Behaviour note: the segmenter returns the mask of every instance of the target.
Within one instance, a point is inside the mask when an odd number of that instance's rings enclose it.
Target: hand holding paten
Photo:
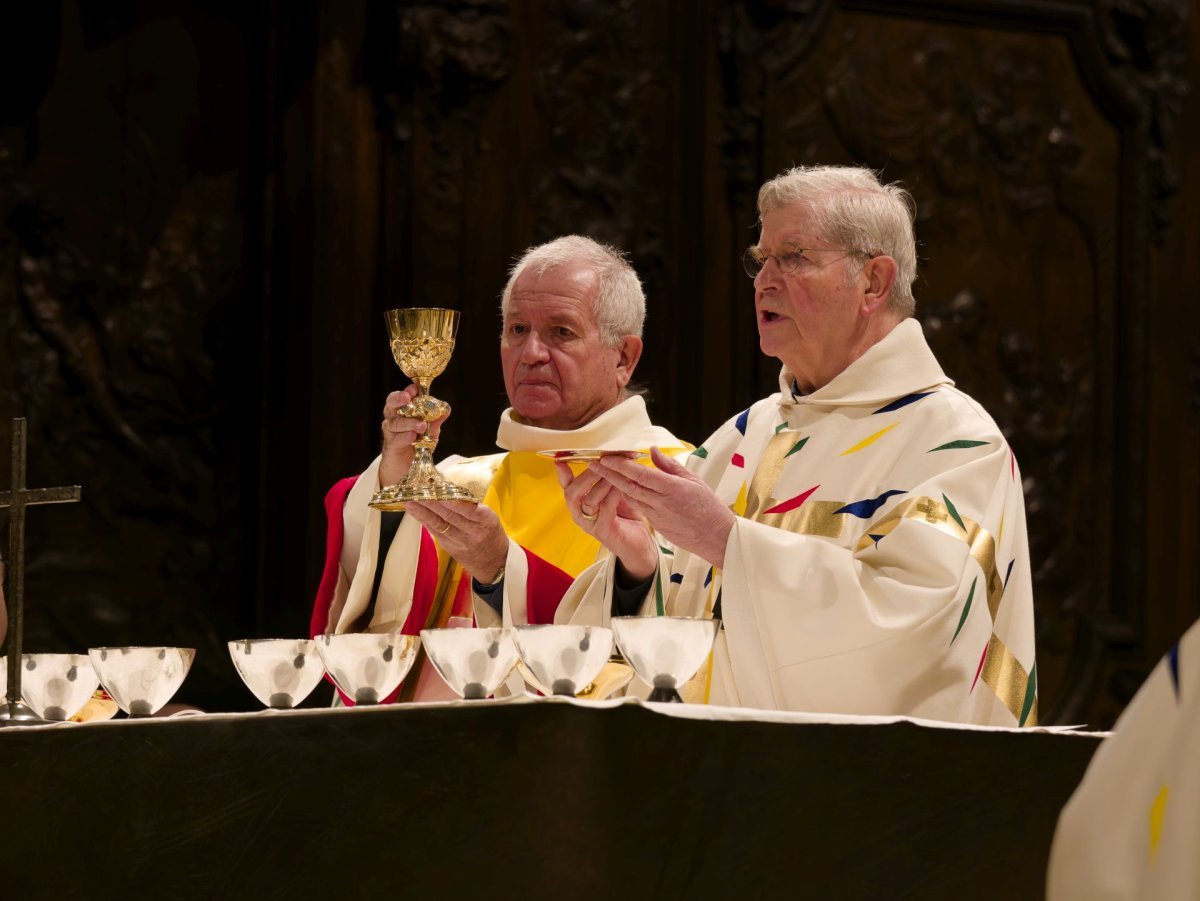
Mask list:
[[[449,414],[449,404],[424,396],[428,400],[446,407],[445,412],[437,418],[426,422],[414,400],[420,396],[416,385],[411,385],[402,391],[392,391],[386,399],[381,427],[383,442],[379,472],[380,485],[400,484],[408,473],[415,453],[414,444],[427,431],[435,441],[440,435],[441,428]]]
[[[484,505],[454,501],[409,501],[405,509],[432,534],[445,551],[462,565],[464,569],[480,582],[486,584],[492,583],[504,568],[509,548],[509,539],[496,513]]]
[[[557,474],[569,510],[576,524],[603,544],[617,557],[626,573],[633,579],[639,581],[649,577],[656,570],[658,558],[656,544],[643,516],[626,502],[619,490],[590,467],[578,475],[574,474],[568,464],[556,463]],[[645,468],[623,458],[611,457],[623,460],[636,468]]]
[[[723,568],[726,543],[737,516],[700,479],[658,448],[651,450],[654,469],[617,457],[605,457],[590,466],[595,473],[611,484],[636,512],[645,517],[652,527],[676,546],[696,554],[719,568]]]

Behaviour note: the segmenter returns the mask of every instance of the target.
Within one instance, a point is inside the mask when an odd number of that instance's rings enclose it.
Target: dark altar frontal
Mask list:
[[[1094,734],[938,727],[921,723],[676,707],[624,702],[595,704],[547,699],[196,716],[6,730],[0,737],[0,796],[3,800],[3,898],[133,898],[150,893],[169,898],[744,898],[1041,899],[1049,847],[1059,811],[1080,780],[1100,738]]]

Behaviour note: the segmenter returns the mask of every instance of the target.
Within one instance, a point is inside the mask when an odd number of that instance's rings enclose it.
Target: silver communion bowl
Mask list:
[[[611,629],[599,626],[577,625],[523,625],[515,627],[513,637],[523,663],[536,680],[535,687],[545,694],[566,695],[573,696],[589,684],[599,673],[611,655],[613,638]]]
[[[641,678],[654,688],[649,701],[682,701],[677,689],[694,676],[710,652],[715,638],[717,624],[716,620],[661,616],[633,617],[613,617],[611,624],[616,643],[624,656]]]
[[[483,699],[492,695],[508,676],[517,662],[518,655],[510,630],[498,628],[448,628],[422,630],[421,637],[430,660],[448,686],[458,695],[466,699]]]
[[[25,701],[42,720],[65,721],[83,707],[98,687],[99,680],[87,654],[22,654],[22,693]]]
[[[195,656],[195,649],[170,647],[104,647],[89,649],[88,655],[103,687],[122,710],[132,717],[150,716],[157,712],[174,696],[187,676]]]
[[[398,687],[413,665],[421,642],[418,637],[397,632],[325,634],[316,637],[317,650],[326,670],[342,693],[359,705],[379,704]]]
[[[324,668],[315,641],[300,639],[245,639],[228,642],[230,654],[239,676],[260,702],[269,708],[289,709],[304,701],[324,676]]]

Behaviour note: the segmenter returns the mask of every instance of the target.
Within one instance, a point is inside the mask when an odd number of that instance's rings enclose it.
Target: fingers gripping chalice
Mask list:
[[[460,315],[458,311],[436,308],[406,308],[387,311],[386,316],[392,352],[398,366],[417,385],[418,393],[399,413],[403,417],[423,420],[427,424],[449,414],[450,406],[429,394],[429,384],[443,372],[453,352]],[[369,505],[374,508],[391,511],[403,510],[406,502],[412,500],[477,501],[468,490],[445,479],[433,465],[432,454],[438,439],[430,435],[428,425],[425,432],[414,444],[414,458],[403,482],[381,488]]]

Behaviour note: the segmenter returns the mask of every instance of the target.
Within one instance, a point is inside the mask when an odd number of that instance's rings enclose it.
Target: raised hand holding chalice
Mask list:
[[[399,415],[429,423],[449,414],[449,405],[429,394],[429,386],[434,378],[443,372],[453,352],[460,315],[459,311],[437,308],[404,308],[386,311],[386,317],[392,354],[399,367],[417,386],[417,395],[399,411]],[[428,428],[414,444],[415,451],[410,469],[402,482],[381,488],[372,499],[369,506],[382,510],[403,510],[407,501],[450,500],[477,501],[468,490],[445,479],[433,464],[432,453],[438,442]]]

